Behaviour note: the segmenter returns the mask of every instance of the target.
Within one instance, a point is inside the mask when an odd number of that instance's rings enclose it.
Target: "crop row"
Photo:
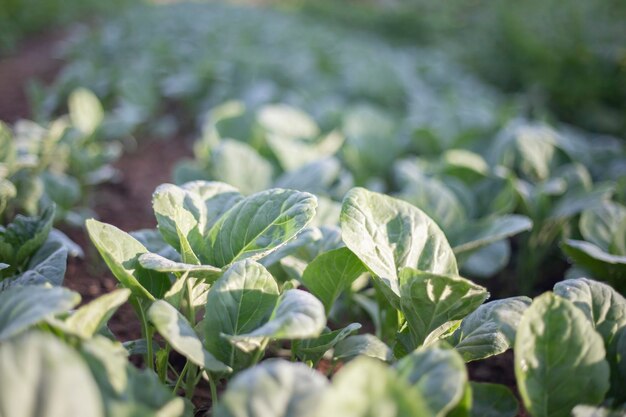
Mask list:
[[[22,121],[11,128],[0,124],[0,415],[185,416],[209,407],[198,394],[206,384],[211,392],[211,416],[515,416],[519,401],[505,385],[469,382],[466,364],[514,349],[516,383],[523,406],[532,416],[613,416],[624,412],[626,376],[626,221],[623,141],[525,117],[515,104],[470,77],[436,51],[391,47],[374,38],[363,40],[352,33],[271,12],[202,5],[175,5],[136,9],[67,46],[68,65],[50,91],[35,97],[38,124]],[[80,225],[89,217],[89,194],[94,185],[119,177],[110,164],[122,152],[123,137],[137,132],[168,135],[192,121],[202,125],[192,159],[178,162],[172,181],[155,189],[152,204],[158,228],[126,232],[93,219],[85,222],[91,240],[120,286],[116,290],[81,306],[79,295],[62,287],[68,255],[80,255],[82,250],[53,226],[57,220]],[[143,333],[141,339],[120,343],[106,326],[110,318],[127,301],[133,308]],[[519,289],[491,302],[486,288],[473,280],[495,277]],[[68,116],[46,122],[68,94]],[[575,263],[561,282],[564,255]],[[532,299],[525,296],[553,286],[552,290]],[[144,370],[132,365],[142,357]]]
[[[49,257],[47,266],[4,280],[0,306],[0,363],[4,380],[0,393],[3,415],[20,415],[26,404],[68,415],[145,415],[179,416],[191,414],[190,403],[174,395],[180,391],[189,399],[202,378],[211,386],[212,416],[247,416],[386,415],[390,416],[481,415],[514,416],[518,408],[516,399],[504,385],[469,383],[465,363],[499,354],[514,346],[516,379],[523,403],[532,416],[609,415],[610,410],[594,408],[601,404],[617,408],[624,400],[626,332],[626,300],[608,285],[584,278],[565,280],[538,298],[514,297],[489,302],[487,289],[459,275],[455,254],[440,227],[422,211],[409,203],[361,188],[352,188],[343,200],[337,226],[326,224],[315,226],[317,199],[311,193],[276,188],[245,196],[226,183],[197,181],[178,186],[165,184],[156,189],[152,203],[159,228],[130,234],[93,219],[86,222],[90,238],[122,287],[79,308],[80,295],[62,288],[51,262],[65,263],[61,253]],[[52,215],[40,219],[20,217],[6,229],[3,237],[19,237],[0,249],[18,262],[36,258],[56,241],[49,234]],[[120,344],[106,328],[107,319],[126,301],[130,301],[142,326],[143,339]],[[368,315],[376,334],[358,333],[362,324],[344,322],[356,308]],[[128,362],[128,355],[143,354],[146,369],[139,371]],[[318,370],[321,361],[331,362],[332,384]],[[170,362],[174,350],[187,361],[182,369]],[[217,383],[229,380],[226,391],[218,397]]]

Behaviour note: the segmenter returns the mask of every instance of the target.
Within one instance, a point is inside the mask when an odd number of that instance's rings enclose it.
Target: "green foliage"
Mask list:
[[[56,220],[63,220],[69,224],[80,225],[91,211],[85,206],[87,193],[96,185],[114,178],[119,174],[109,164],[117,158],[121,151],[120,141],[107,139],[107,130],[103,126],[103,109],[97,97],[91,92],[85,89],[72,90],[69,96],[69,115],[41,124],[23,120],[18,121],[11,129],[0,121],[0,146],[3,150],[0,154],[0,221],[7,222],[19,213],[33,216],[52,205],[56,205]]]

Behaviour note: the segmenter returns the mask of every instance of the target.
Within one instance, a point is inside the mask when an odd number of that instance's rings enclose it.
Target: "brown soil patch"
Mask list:
[[[99,220],[113,225],[128,232],[140,229],[157,227],[151,206],[151,195],[158,185],[171,181],[171,172],[176,161],[191,154],[190,148],[182,138],[172,138],[167,140],[142,140],[135,152],[125,153],[115,165],[123,174],[121,182],[98,187],[93,194],[93,208]],[[84,302],[88,301],[112,290],[117,286],[117,281],[108,269],[91,243],[84,229],[71,229],[64,231],[85,250],[85,259],[73,259],[69,261],[64,285],[80,293]],[[129,305],[124,305],[109,322],[111,330],[123,341],[141,338],[140,323]]]
[[[28,38],[22,42],[17,53],[0,59],[0,120],[5,122],[12,123],[21,118],[27,118],[31,116],[30,108],[26,94],[26,88],[30,80],[36,78],[45,83],[51,82],[62,66],[62,61],[56,54],[57,48],[67,35],[67,30],[59,29]]]

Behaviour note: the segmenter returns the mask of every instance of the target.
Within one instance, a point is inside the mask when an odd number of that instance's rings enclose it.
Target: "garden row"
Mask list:
[[[515,416],[518,401],[506,386],[469,382],[465,363],[492,357],[514,347],[516,380],[523,406],[533,416],[621,415],[624,404],[626,333],[626,223],[623,141],[525,117],[514,102],[488,89],[435,51],[391,47],[381,41],[275,12],[196,4],[133,9],[99,30],[85,34],[66,49],[69,64],[51,89],[34,95],[37,123],[26,122],[0,127],[0,371],[0,410],[2,415],[161,416],[191,415],[198,390],[206,383],[211,389],[211,414],[217,416],[458,416]],[[168,134],[200,124],[193,159],[178,163],[171,182],[156,188],[152,203],[158,228],[126,232],[93,219],[86,222],[89,236],[121,287],[80,307],[80,295],[62,287],[67,255],[80,255],[81,249],[53,227],[55,220],[81,225],[88,216],[90,188],[120,175],[109,165],[121,153],[125,136],[137,133]],[[142,329],[142,339],[120,343],[107,328],[108,320],[126,301],[132,305]],[[462,276],[513,282],[515,290],[490,303],[488,289]],[[69,116],[46,122],[67,100]],[[561,281],[565,255],[575,262],[565,278]],[[128,359],[142,356],[145,369],[137,369]],[[516,294],[532,295],[554,287],[533,300]]]

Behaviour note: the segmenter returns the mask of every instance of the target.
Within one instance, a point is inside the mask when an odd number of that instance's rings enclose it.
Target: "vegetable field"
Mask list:
[[[0,57],[0,301],[0,416],[163,417],[479,417],[626,416],[626,144],[619,91],[623,68],[615,71],[624,13],[575,3],[562,28],[578,36],[576,49],[547,36],[555,59],[547,59],[535,36],[547,27],[537,13],[515,5],[516,18],[499,3],[485,8],[459,0],[442,7],[421,0],[405,2],[354,1],[349,11],[331,0],[318,3],[279,1],[239,5],[210,2],[121,2],[117,8],[52,4],[49,21],[28,2],[0,6],[7,48]],[[503,50],[521,66],[475,61]],[[546,73],[567,67],[563,62],[576,62],[562,87]],[[577,25],[581,9],[603,22],[603,29]],[[507,33],[500,44],[483,42],[491,33]],[[456,27],[462,16],[481,25]],[[571,60],[574,49],[586,59]],[[595,35],[608,41],[601,49]]]

